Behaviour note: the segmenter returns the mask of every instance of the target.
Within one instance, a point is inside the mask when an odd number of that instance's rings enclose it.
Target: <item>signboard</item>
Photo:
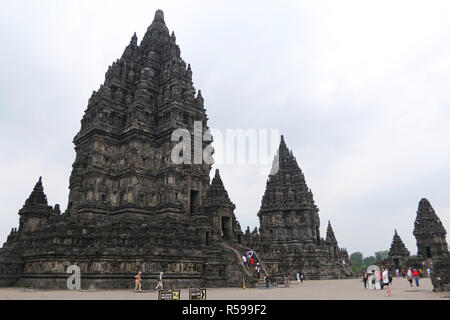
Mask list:
[[[159,290],[158,299],[159,300],[180,300],[180,290]]]
[[[190,289],[189,292],[189,296],[190,300],[206,300],[206,289]]]

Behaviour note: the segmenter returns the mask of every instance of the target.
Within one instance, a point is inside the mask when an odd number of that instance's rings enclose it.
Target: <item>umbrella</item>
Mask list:
[[[372,270],[376,271],[380,271],[380,270],[379,266],[375,265],[371,265],[367,267],[367,273],[370,274],[372,273]]]

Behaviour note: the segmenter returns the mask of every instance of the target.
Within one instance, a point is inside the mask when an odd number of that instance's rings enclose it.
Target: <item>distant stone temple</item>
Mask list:
[[[410,258],[410,253],[404,244],[397,232],[396,229],[391,246],[388,254],[388,258],[382,263],[392,268],[390,270],[405,269]]]
[[[422,199],[419,203],[413,234],[416,238],[418,251],[416,257],[412,257],[395,230],[394,238],[389,253],[389,257],[381,263],[393,270],[398,269],[421,268],[426,275],[427,268],[431,270],[431,279],[435,291],[450,291],[450,257],[446,240],[446,231],[442,223],[430,203],[427,199]]]
[[[120,58],[110,66],[99,90],[93,92],[81,123],[81,129],[74,139],[76,154],[69,185],[70,191],[67,210],[62,214],[59,205],[49,206],[41,177],[20,212],[19,227],[12,230],[0,252],[0,286],[13,286],[47,288],[66,288],[67,268],[72,265],[80,267],[82,289],[105,289],[132,288],[135,273],[143,272],[143,288],[155,287],[157,275],[163,270],[166,286],[176,288],[241,286],[243,277],[249,287],[258,282],[255,272],[248,271],[241,258],[250,249],[266,274],[274,277],[303,272],[308,279],[329,279],[351,277],[347,251],[339,247],[330,223],[324,240],[320,235],[320,221],[313,195],[295,158],[282,138],[273,170],[269,177],[259,213],[260,229],[243,233],[234,212],[235,206],[230,200],[218,170],[210,183],[211,164],[174,164],[171,155],[176,143],[171,140],[172,133],[179,128],[188,129],[194,142],[195,121],[202,123],[202,134],[209,128],[203,97],[193,86],[191,67],[181,59],[175,35],[165,25],[163,12],[158,10],[139,46],[136,33]]]
[[[450,291],[450,256],[446,240],[446,231],[442,223],[427,199],[422,199],[419,204],[413,233],[416,238],[418,251],[417,256],[418,259],[423,262],[424,267],[431,269],[431,277],[433,285],[435,291]]]

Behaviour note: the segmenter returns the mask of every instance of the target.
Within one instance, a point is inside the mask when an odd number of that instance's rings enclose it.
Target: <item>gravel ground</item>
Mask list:
[[[391,297],[386,297],[384,291],[379,290],[375,291],[365,290],[361,281],[356,279],[350,280],[338,280],[306,281],[300,285],[292,281],[289,288],[278,288],[273,286],[269,289],[263,288],[250,289],[244,290],[240,288],[215,288],[207,290],[207,300],[306,300],[310,299],[319,300],[433,300],[445,299],[450,301],[450,293],[433,293],[430,279],[421,279],[420,287],[411,287],[407,281],[401,278],[397,280],[395,277],[392,286],[392,293]],[[132,291],[60,291],[34,290],[18,288],[0,288],[0,300],[157,300],[157,291],[145,291],[141,293],[136,293]],[[188,289],[182,289],[181,294],[181,300],[188,300]]]

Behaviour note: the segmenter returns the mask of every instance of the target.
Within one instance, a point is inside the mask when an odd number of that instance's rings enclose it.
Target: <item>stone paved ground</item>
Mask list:
[[[208,289],[207,294],[208,300],[298,300],[307,299],[348,300],[381,300],[385,299],[394,300],[399,299],[406,300],[428,300],[445,299],[450,300],[450,293],[433,293],[430,279],[422,279],[419,287],[410,287],[408,281],[401,279],[394,279],[392,290],[393,292],[391,297],[386,297],[383,291],[374,291],[364,290],[361,280],[340,280],[306,281],[301,285],[292,282],[290,288],[251,289],[245,290],[238,288],[230,288]],[[16,288],[0,288],[0,300],[8,300],[12,299],[17,300],[23,299],[32,300],[45,300],[49,299],[64,300],[75,300],[79,299],[90,300],[157,300],[157,293],[154,291],[147,291],[138,294],[130,291],[38,291]],[[181,290],[181,297],[184,301],[188,299],[188,290]]]

